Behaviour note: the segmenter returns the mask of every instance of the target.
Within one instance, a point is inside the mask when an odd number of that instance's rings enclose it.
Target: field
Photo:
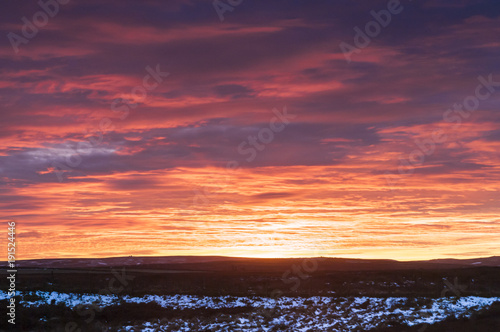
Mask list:
[[[27,261],[18,269],[17,331],[306,331],[498,331],[500,326],[500,268],[496,257],[480,261],[447,261],[402,263],[393,261],[372,261],[317,258],[313,259],[238,259],[221,258],[156,260],[144,258],[122,258],[124,259],[92,260]],[[0,297],[1,306],[7,306],[7,292],[1,291]],[[9,328],[4,319],[0,328],[5,331]]]

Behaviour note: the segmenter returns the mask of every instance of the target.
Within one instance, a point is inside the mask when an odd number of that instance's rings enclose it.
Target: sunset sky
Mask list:
[[[159,1],[41,0],[53,4],[44,10],[36,1],[4,1],[0,18],[2,41],[0,45],[0,219],[17,221],[17,259],[165,255],[212,255],[266,257],[323,256],[402,259],[463,258],[500,255],[500,2],[496,0],[391,0],[387,1],[359,0],[253,0],[212,2],[197,0]]]

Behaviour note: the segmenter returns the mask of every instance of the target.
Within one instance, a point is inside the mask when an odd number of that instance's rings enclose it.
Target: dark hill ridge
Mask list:
[[[55,259],[19,261],[18,290],[23,291],[42,290],[69,293],[95,293],[107,287],[113,278],[129,278],[130,282],[123,290],[124,294],[138,296],[149,294],[185,294],[209,296],[271,296],[272,291],[277,290],[288,296],[366,296],[383,297],[388,296],[419,297],[468,296],[500,296],[500,268],[497,257],[462,260],[441,260],[402,262],[394,260],[382,260],[331,258],[297,258],[275,259],[220,257],[175,256],[171,257],[119,257],[95,259]],[[2,268],[0,274],[8,273]]]
[[[263,272],[289,268],[295,264],[299,265],[307,263],[312,266],[317,265],[317,271],[361,271],[421,269],[446,269],[480,267],[500,267],[500,257],[496,256],[487,258],[465,259],[440,259],[425,261],[398,261],[394,260],[370,259],[326,258],[325,257],[313,258],[247,258],[216,256],[168,256],[164,257],[127,257],[93,258],[83,259],[79,258],[57,259],[23,260],[15,262],[18,268],[39,268],[74,269],[119,267],[126,266],[132,268],[145,268],[176,271],[248,271]],[[6,267],[6,262],[2,262],[2,266]]]

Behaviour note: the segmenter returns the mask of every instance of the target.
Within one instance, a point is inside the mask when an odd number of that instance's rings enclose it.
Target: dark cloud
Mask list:
[[[215,92],[220,96],[225,97],[229,96],[232,98],[238,98],[249,97],[253,96],[254,91],[243,86],[235,84],[229,84],[225,85],[220,85],[215,87]]]
[[[42,233],[35,231],[31,231],[27,232],[22,232],[18,234],[17,233],[17,237],[22,238],[40,238],[44,235]]]

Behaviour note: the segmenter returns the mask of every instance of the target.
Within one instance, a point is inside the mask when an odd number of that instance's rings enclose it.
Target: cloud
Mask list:
[[[435,246],[438,253],[474,253],[476,244],[493,249],[498,225],[490,221],[498,214],[499,156],[499,88],[457,127],[443,119],[443,113],[475,92],[479,75],[500,81],[499,2],[492,0],[402,2],[404,9],[347,64],[339,46],[340,42],[354,43],[355,26],[362,28],[373,18],[370,12],[385,9],[388,1],[308,1],[278,2],[259,0],[242,3],[221,22],[210,2],[198,0],[158,1],[103,1],[68,2],[16,55],[7,37],[0,44],[0,196],[0,208],[26,224],[26,244],[30,255],[122,255],[120,240],[127,239],[126,250],[154,255],[182,250],[206,253],[211,247],[233,245],[235,235],[275,231],[290,238],[290,252],[321,241],[326,234],[348,240],[324,251],[357,254],[370,250],[376,256],[392,245]],[[403,176],[393,192],[386,183],[385,172],[399,174],[400,163],[438,128],[448,135],[411,175]],[[274,108],[285,107],[296,117],[263,148],[254,147],[256,155],[252,161],[238,147],[270,126]],[[22,33],[22,17],[30,18],[41,8],[35,3],[7,2],[1,15],[0,33]],[[143,99],[137,95],[148,69],[158,66],[171,74]],[[137,101],[126,115],[111,109],[115,98]],[[465,231],[471,235],[470,245],[455,245]],[[423,233],[408,240],[408,223],[419,223],[410,227]],[[94,235],[95,228],[110,234],[105,243]],[[102,244],[100,249],[91,248],[85,237]],[[205,243],[201,240],[209,233],[219,236]],[[238,162],[238,170],[227,169],[230,161]],[[470,227],[481,221],[486,230]],[[151,249],[139,248],[146,238]],[[46,253],[35,249],[43,241]],[[136,233],[148,228],[150,235]],[[111,123],[103,130],[102,121]]]
[[[30,231],[28,232],[24,232],[17,234],[17,237],[22,238],[40,238],[44,235],[42,233],[35,231]]]

